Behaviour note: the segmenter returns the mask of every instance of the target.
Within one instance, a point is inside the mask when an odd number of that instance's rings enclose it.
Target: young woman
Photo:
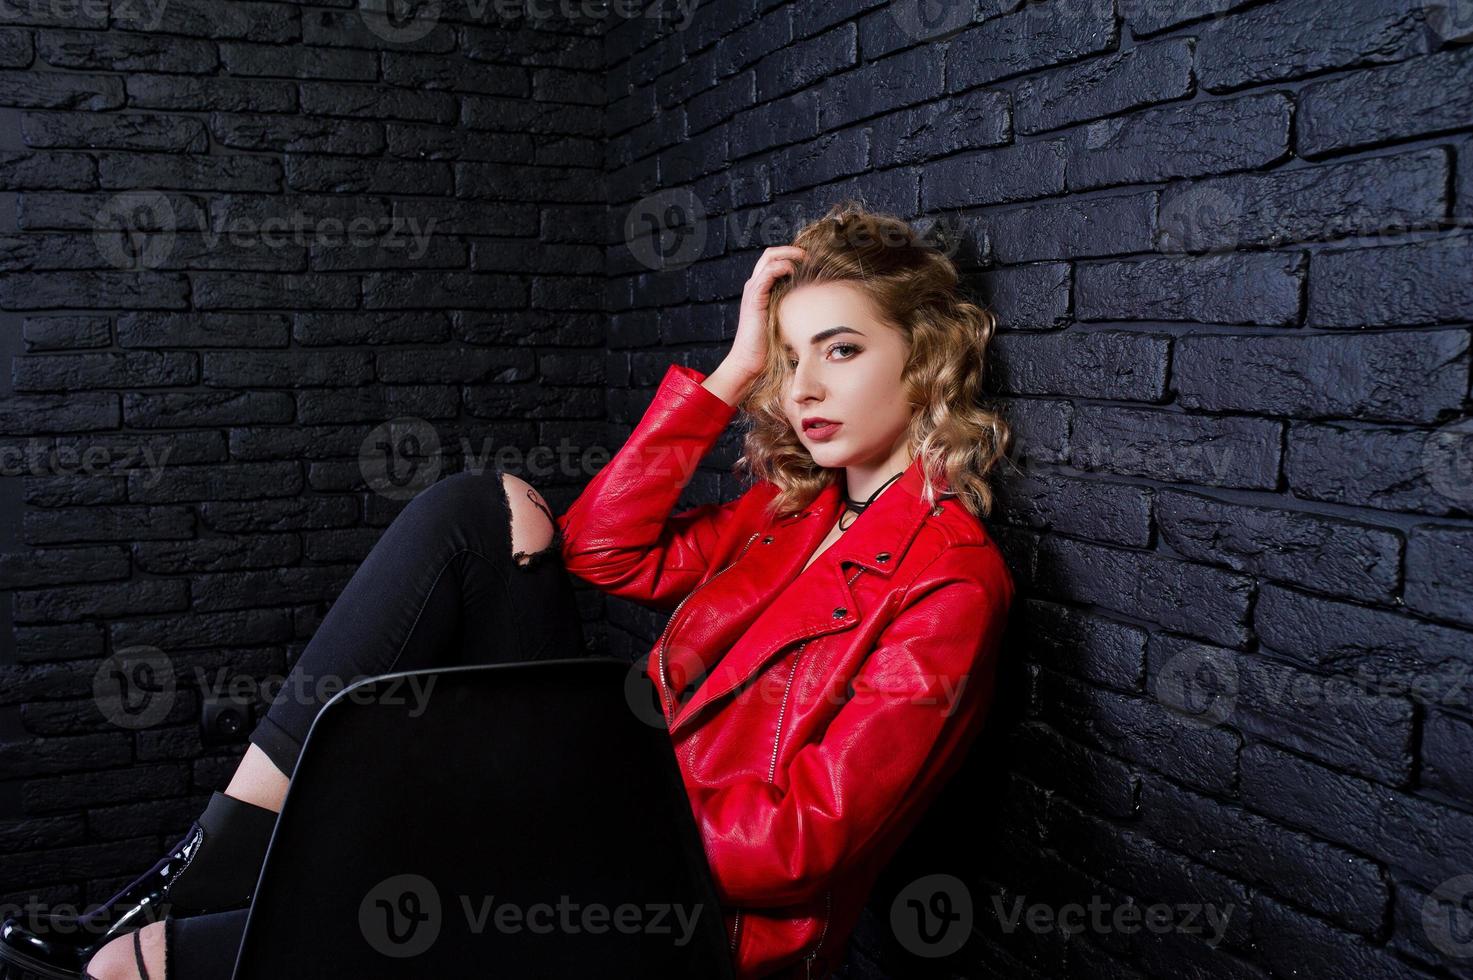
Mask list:
[[[980,403],[984,356],[995,323],[989,313],[959,296],[953,264],[896,218],[844,203],[799,231],[792,245],[766,249],[745,287],[733,347],[711,375],[672,364],[628,442],[556,521],[536,490],[514,476],[458,474],[431,486],[397,517],[336,602],[294,669],[354,677],[486,658],[481,636],[510,635],[500,659],[564,656],[582,645],[568,572],[610,593],[672,614],[646,665],[663,710],[716,885],[738,977],[816,977],[834,971],[877,875],[962,759],[989,708],[998,646],[1013,596],[1013,579],[981,521],[993,504],[986,477],[1008,449],[1008,426]],[[230,976],[263,851],[316,705],[278,700],[254,732],[240,768],[171,853],[82,924],[81,935],[8,920],[0,937],[0,955],[54,966],[57,975],[194,980]],[[748,426],[738,470],[757,480],[740,498],[671,514],[681,492],[740,406]],[[171,911],[162,921],[139,927],[137,912],[155,901]]]

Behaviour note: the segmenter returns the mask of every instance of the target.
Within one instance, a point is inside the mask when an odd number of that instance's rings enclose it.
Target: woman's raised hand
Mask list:
[[[795,262],[804,258],[807,254],[801,247],[790,245],[767,247],[758,259],[753,272],[744,287],[735,337],[725,360],[735,371],[755,377],[765,369],[767,350],[766,330],[769,295],[776,279],[793,271]]]

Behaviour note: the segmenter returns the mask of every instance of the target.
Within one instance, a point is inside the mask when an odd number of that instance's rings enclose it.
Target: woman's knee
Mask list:
[[[525,567],[539,554],[549,551],[555,537],[556,527],[551,509],[540,493],[522,478],[495,470],[463,471],[443,478],[419,493],[405,509],[413,523],[434,527],[444,523],[465,529],[496,515],[510,524],[510,553],[517,562]],[[495,508],[495,498],[499,495],[502,505],[501,509]]]
[[[550,507],[540,493],[526,481],[512,474],[502,474],[502,482],[511,515],[512,549],[514,559],[520,564],[528,565],[535,554],[547,551],[553,543],[556,527]]]

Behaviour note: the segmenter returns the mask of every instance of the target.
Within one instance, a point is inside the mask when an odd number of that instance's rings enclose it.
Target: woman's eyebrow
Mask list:
[[[866,336],[861,332],[848,326],[840,325],[834,327],[828,328],[814,335],[810,341],[810,346],[814,346],[833,336],[845,333],[851,333],[861,337]],[[785,350],[791,350],[791,346],[785,342],[782,345]]]

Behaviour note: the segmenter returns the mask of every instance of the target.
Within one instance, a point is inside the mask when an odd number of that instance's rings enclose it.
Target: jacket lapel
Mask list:
[[[921,497],[922,479],[917,459],[897,482],[855,519],[854,523],[805,570],[802,566],[833,526],[841,505],[838,483],[828,485],[800,516],[775,523],[770,530],[781,562],[766,580],[771,587],[752,598],[767,607],[676,711],[669,729],[672,734],[688,725],[706,705],[749,682],[773,657],[792,644],[850,628],[860,622],[865,614],[848,582],[863,570],[889,579],[917,534],[930,509]]]

